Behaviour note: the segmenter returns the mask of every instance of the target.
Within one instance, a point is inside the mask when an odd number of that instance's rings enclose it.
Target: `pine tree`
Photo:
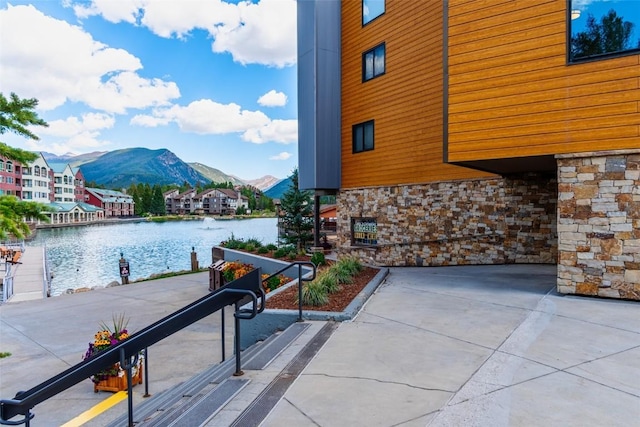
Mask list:
[[[166,209],[164,198],[160,185],[156,184],[153,187],[152,192],[151,209],[151,213],[155,215],[165,215]]]
[[[298,183],[298,171],[296,168],[290,177],[291,181],[290,187],[283,195],[281,200],[282,218],[285,228],[285,236],[282,238],[288,243],[295,244],[299,252],[304,248],[304,244],[312,238],[311,229],[312,231],[314,223],[313,216],[313,206],[312,193],[308,191],[300,191]]]

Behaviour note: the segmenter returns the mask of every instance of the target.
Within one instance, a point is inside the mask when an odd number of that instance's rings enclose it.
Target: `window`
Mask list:
[[[594,0],[590,1],[578,0],[569,0],[568,17],[570,27],[568,45],[568,62],[633,53],[640,53],[640,8],[637,0]]]
[[[368,51],[363,54],[363,75],[362,80],[364,82],[384,74],[385,72],[385,44],[383,43]]]
[[[373,120],[352,126],[353,137],[353,153],[357,153],[365,151],[369,151],[374,149],[374,121]]]
[[[4,171],[5,167],[5,164],[3,160],[0,160],[0,171]]]
[[[36,176],[40,176],[40,168],[39,166],[35,166],[34,169],[34,175]]]
[[[13,163],[11,161],[7,161],[6,164],[6,171],[11,173],[12,171],[13,173]]]
[[[385,0],[362,0],[362,24],[363,26],[367,24],[376,18],[384,14],[385,10]]]

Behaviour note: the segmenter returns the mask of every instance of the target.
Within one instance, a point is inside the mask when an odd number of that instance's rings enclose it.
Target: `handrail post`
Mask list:
[[[144,352],[144,371],[145,381],[144,379],[145,385],[145,394],[142,396],[146,398],[150,396],[149,391],[149,381],[148,374],[149,376],[148,363],[148,347],[145,347]]]
[[[240,341],[240,318],[234,314],[234,328],[235,326],[234,348],[236,364],[236,369],[232,376],[241,376],[245,373],[241,369]],[[235,302],[235,309],[237,315],[239,308],[239,302]]]
[[[125,352],[124,348],[120,348],[120,367],[125,369],[127,378],[128,404],[128,427],[134,427],[133,416],[133,410],[132,373],[132,367],[138,363],[138,353],[136,353],[132,363],[131,358],[127,358],[125,363]]]
[[[302,264],[298,264],[298,312],[299,310],[298,322],[303,322],[302,315]]]
[[[224,306],[221,310],[221,343],[222,357],[221,361],[224,362],[225,360],[226,355],[225,346],[225,313]]]

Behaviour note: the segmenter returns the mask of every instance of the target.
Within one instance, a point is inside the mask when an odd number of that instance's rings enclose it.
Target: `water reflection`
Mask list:
[[[36,237],[27,243],[28,246],[46,246],[51,269],[54,275],[51,294],[58,295],[70,288],[75,289],[83,287],[104,286],[113,281],[119,281],[118,261],[121,251],[130,264],[131,273],[130,281],[148,277],[153,274],[172,271],[189,270],[191,265],[191,251],[194,246],[201,267],[207,267],[211,262],[211,247],[233,235],[238,238],[257,238],[265,244],[277,242],[277,219],[267,218],[240,220],[217,220],[207,218],[203,220],[156,223],[152,222],[127,223],[114,225],[96,225],[70,228],[48,229],[38,230]]]

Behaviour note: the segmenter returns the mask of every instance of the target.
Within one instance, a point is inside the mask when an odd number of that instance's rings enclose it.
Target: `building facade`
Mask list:
[[[54,180],[54,202],[59,203],[69,203],[74,202],[77,196],[76,193],[76,185],[75,174],[69,164],[62,165],[52,165]]]
[[[132,196],[123,193],[118,191],[85,187],[85,193],[87,197],[86,203],[102,209],[104,212],[104,216],[106,219],[127,217],[131,217],[135,215],[135,204]]]
[[[104,211],[99,207],[90,205],[84,202],[89,198],[85,195],[84,186],[84,178],[80,169],[74,171],[68,164],[56,165],[50,165],[40,153],[38,158],[32,163],[24,165],[0,156],[0,195],[11,195],[25,201],[37,202],[48,206],[49,211],[43,213],[50,218],[48,224],[35,219],[35,226],[49,224],[53,226],[101,221],[105,219]],[[33,219],[27,218],[28,223]]]
[[[182,215],[188,214],[201,215],[234,215],[239,207],[243,207],[248,210],[248,198],[244,196],[237,191],[229,189],[207,189],[198,194],[194,188],[181,193],[176,190],[170,190],[164,193],[165,205],[167,214]]]
[[[640,45],[640,11],[632,1],[607,2],[549,1],[472,2],[455,0],[429,2],[394,0],[324,1],[298,0],[299,163],[301,188],[337,193],[337,243],[339,250],[378,265],[437,265],[535,263],[558,263],[557,288],[559,292],[640,300]],[[617,44],[605,43],[597,49],[583,40],[612,31],[604,26],[617,21],[630,22],[636,31]],[[591,16],[598,25],[586,25]],[[610,19],[612,10],[620,20]]]

